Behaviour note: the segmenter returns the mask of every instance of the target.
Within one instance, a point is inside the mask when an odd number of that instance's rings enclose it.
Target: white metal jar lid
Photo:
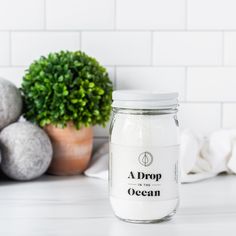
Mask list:
[[[178,93],[158,93],[149,91],[141,90],[117,90],[112,93],[113,103],[112,102],[112,107],[120,108],[137,109],[173,109],[177,107],[178,105]]]

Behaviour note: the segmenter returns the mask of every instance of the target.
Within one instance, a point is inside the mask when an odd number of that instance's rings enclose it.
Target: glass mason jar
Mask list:
[[[121,219],[129,222],[142,223],[152,223],[168,219],[174,215],[179,203],[179,193],[178,189],[179,185],[178,161],[179,157],[179,130],[177,117],[178,93],[165,94],[151,93],[143,91],[129,90],[118,90],[113,92],[113,115],[110,127],[109,164],[109,192],[111,205],[116,216]]]

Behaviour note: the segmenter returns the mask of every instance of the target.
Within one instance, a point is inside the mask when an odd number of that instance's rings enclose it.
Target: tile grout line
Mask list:
[[[184,67],[193,68],[220,68],[222,67],[221,63],[220,65],[173,65],[160,65],[156,64],[152,65],[147,65],[141,64],[143,65],[127,64],[118,64],[117,67],[128,67],[132,68],[137,67],[146,68],[150,67],[159,68],[186,68]],[[224,68],[236,68],[236,64],[234,65],[225,65]],[[103,66],[113,66],[115,65],[110,64],[106,64]]]
[[[222,68],[222,67],[226,69],[227,68],[231,68],[236,69],[236,64],[234,65],[223,65],[225,66],[219,65],[156,65],[158,64],[151,65],[147,65],[123,64],[116,65],[112,64],[103,64],[103,66],[107,67],[111,67],[116,66],[117,68],[121,67],[128,68],[133,68],[137,67],[142,68],[149,68],[147,67],[156,68],[167,68],[165,69],[172,68],[186,68],[184,67],[193,68],[207,68],[212,69],[212,68],[216,69],[218,68]],[[12,67],[25,67],[28,65],[22,64],[15,64],[17,65],[12,65]],[[9,67],[8,65],[0,65],[0,68],[4,68]],[[82,47],[82,42],[81,44],[81,49]],[[78,34],[78,31],[77,32]]]
[[[216,104],[225,103],[227,102],[227,104],[236,104],[236,101],[225,101],[226,102],[218,101],[212,101],[202,100],[204,101],[199,100],[195,100],[181,101],[182,100],[178,101],[181,103],[188,104]]]
[[[141,29],[81,29],[83,28],[79,29],[82,30],[86,32],[97,32],[101,33],[106,32],[114,32],[114,31],[127,33],[130,32],[134,32],[147,33],[151,31],[156,32],[162,33],[169,32],[177,33],[180,32],[186,32],[186,29]],[[52,32],[66,32],[64,33],[71,32],[78,32],[78,29],[33,29],[15,29],[12,31],[17,32],[45,32],[43,31]],[[225,29],[187,29],[188,32],[210,33],[217,33],[226,32],[224,33],[231,32],[236,32],[236,29],[227,30]],[[0,32],[9,32],[9,29],[0,29]]]
[[[133,68],[137,67],[142,68],[149,68],[147,67],[156,68],[186,68],[184,67],[193,68],[208,68],[210,69],[215,68],[213,69],[222,68],[231,68],[236,69],[236,64],[234,65],[223,65],[225,66],[219,65],[156,65],[158,64],[151,65],[147,65],[123,64],[116,65],[112,64],[103,64],[103,66],[107,67],[111,67],[116,66],[117,68],[121,67],[128,68]],[[25,67],[28,65],[20,64],[15,64],[17,65],[12,65],[12,67]],[[5,68],[10,66],[4,65],[0,65],[0,68]],[[82,48],[82,43],[81,46]],[[77,32],[78,34],[78,31]]]

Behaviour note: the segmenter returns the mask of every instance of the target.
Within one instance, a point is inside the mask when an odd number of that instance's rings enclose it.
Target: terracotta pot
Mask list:
[[[78,131],[72,123],[68,123],[67,127],[63,128],[59,128],[52,125],[45,126],[44,129],[47,133],[51,140],[53,147],[53,158],[50,166],[48,170],[48,173],[56,175],[73,175],[82,173],[88,166],[91,156],[93,141],[93,131],[92,127],[86,128],[84,127],[79,130]]]

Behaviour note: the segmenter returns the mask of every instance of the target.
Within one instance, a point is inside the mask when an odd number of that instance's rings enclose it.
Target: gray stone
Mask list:
[[[30,180],[38,177],[45,173],[48,168],[52,158],[52,146],[50,140],[45,132],[39,127],[28,122],[19,122],[10,125],[3,129],[0,135],[0,147],[2,151],[2,157],[1,168],[4,173],[9,177],[16,180]]]
[[[12,83],[2,78],[0,78],[0,130],[10,124],[14,122],[19,118],[22,113],[22,104],[23,104],[21,95],[19,89]]]

